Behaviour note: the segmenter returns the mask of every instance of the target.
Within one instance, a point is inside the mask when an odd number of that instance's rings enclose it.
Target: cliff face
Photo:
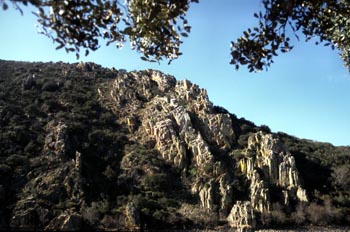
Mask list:
[[[265,134],[259,132],[249,137],[248,142],[248,146],[245,151],[244,157],[239,162],[241,172],[245,174],[250,181],[250,199],[246,202],[237,202],[232,209],[228,219],[231,225],[237,227],[241,227],[246,226],[251,227],[255,227],[256,223],[254,219],[254,212],[258,212],[263,215],[268,214],[272,209],[271,205],[272,201],[276,201],[276,195],[279,202],[285,207],[289,207],[290,202],[308,202],[308,198],[305,190],[302,186],[294,158],[278,139],[271,134]],[[274,191],[275,199],[271,199],[271,191]],[[242,222],[242,216],[245,220]]]
[[[1,126],[0,203],[4,206],[0,211],[1,218],[0,222],[1,228],[64,230],[95,229],[103,230],[120,229],[141,229],[172,228],[176,229],[205,228],[254,228],[267,225],[275,219],[276,206],[287,217],[292,218],[298,206],[307,204],[314,193],[305,189],[296,160],[276,135],[268,133],[265,127],[260,128],[249,122],[238,118],[210,102],[206,91],[187,80],[177,81],[174,77],[152,70],[133,72],[103,68],[93,63],[70,64],[58,63],[25,63],[1,61],[1,86],[0,106]]]

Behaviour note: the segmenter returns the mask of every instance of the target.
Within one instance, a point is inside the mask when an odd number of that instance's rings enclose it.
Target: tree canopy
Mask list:
[[[67,52],[75,52],[78,58],[81,49],[85,50],[87,56],[90,50],[95,51],[100,47],[101,39],[107,40],[107,45],[115,43],[117,47],[120,47],[129,39],[133,49],[135,49],[143,54],[142,59],[149,61],[155,61],[160,60],[165,57],[170,60],[176,59],[180,55],[179,48],[182,42],[180,37],[186,37],[190,30],[185,15],[189,8],[190,2],[198,2],[198,0],[127,0],[123,3],[116,0],[112,1],[106,0],[45,0],[41,1],[37,0],[10,0],[16,8],[22,12],[21,7],[22,4],[26,5],[31,4],[39,10],[33,13],[37,16],[41,33],[49,37],[58,44],[57,49],[65,48]],[[8,8],[6,1],[0,1],[4,10]]]
[[[182,38],[187,37],[191,29],[186,18],[186,14],[191,4],[200,2],[197,0],[126,0],[122,2],[117,0],[20,0],[0,0],[1,5],[5,11],[10,3],[22,13],[21,6],[30,4],[39,10],[35,14],[38,19],[41,33],[47,36],[58,44],[57,49],[64,49],[68,52],[75,52],[78,59],[81,49],[85,50],[85,56],[99,48],[103,39],[108,44],[114,43],[117,47],[121,47],[125,42],[130,41],[132,48],[136,50],[142,54],[141,59],[154,62],[167,58],[170,62],[181,55],[180,46],[183,42]],[[273,58],[281,52],[284,53],[292,50],[291,37],[295,36],[299,41],[300,34],[304,34],[306,42],[315,37],[317,44],[322,43],[337,50],[346,67],[350,70],[350,0],[262,0],[263,10],[254,14],[258,21],[257,25],[244,31],[242,36],[235,41],[231,42],[231,63],[237,69],[242,65],[246,65],[249,71],[259,71],[267,68],[274,62]]]
[[[240,65],[247,65],[250,71],[256,71],[270,66],[273,62],[273,57],[278,56],[279,51],[283,53],[291,51],[293,47],[290,43],[290,37],[288,34],[294,35],[299,41],[299,32],[303,33],[307,42],[313,38],[317,39],[316,44],[323,43],[327,46],[331,45],[332,49],[337,49],[346,67],[349,69],[350,55],[350,0],[262,0],[264,10],[254,14],[259,21],[258,25],[252,29],[250,28],[243,32],[243,36],[237,39],[237,41],[231,43],[231,52],[232,58],[231,63],[238,69]]]

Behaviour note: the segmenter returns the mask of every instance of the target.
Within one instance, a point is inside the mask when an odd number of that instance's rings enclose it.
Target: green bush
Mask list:
[[[44,83],[42,87],[42,89],[43,91],[54,92],[58,90],[60,86],[59,86],[58,82],[53,81],[49,81],[45,83]]]
[[[11,167],[5,164],[0,164],[0,175],[3,176],[11,172]]]
[[[148,176],[144,179],[144,183],[145,189],[151,190],[154,191],[168,191],[170,188],[170,181],[166,173],[157,173]]]
[[[10,156],[6,159],[6,162],[8,165],[13,167],[26,164],[28,162],[28,158],[24,156],[15,154],[14,154]]]

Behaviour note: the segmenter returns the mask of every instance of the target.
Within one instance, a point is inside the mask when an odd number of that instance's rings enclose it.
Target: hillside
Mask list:
[[[153,70],[129,72],[105,68],[93,63],[31,63],[0,60],[0,229],[71,230],[200,229],[227,229],[232,228],[247,229],[281,227],[297,225],[350,225],[350,147],[336,147],[330,144],[298,139],[283,133],[271,133],[267,126],[257,126],[253,123],[211,103],[205,90],[187,80],[178,81],[172,76]]]

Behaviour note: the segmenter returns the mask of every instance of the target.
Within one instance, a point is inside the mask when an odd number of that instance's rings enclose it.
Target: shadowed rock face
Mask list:
[[[1,120],[1,167],[0,200],[4,207],[0,211],[2,218],[0,228],[64,230],[96,229],[101,230],[128,229],[180,229],[229,228],[252,229],[265,223],[274,203],[279,202],[283,210],[293,211],[299,202],[308,202],[308,196],[301,182],[301,176],[293,156],[275,135],[261,132],[259,127],[240,128],[246,121],[213,106],[205,90],[187,80],[177,81],[174,77],[152,70],[133,72],[103,68],[95,64],[27,63],[1,61],[1,82],[13,90],[1,96],[0,112]]]

